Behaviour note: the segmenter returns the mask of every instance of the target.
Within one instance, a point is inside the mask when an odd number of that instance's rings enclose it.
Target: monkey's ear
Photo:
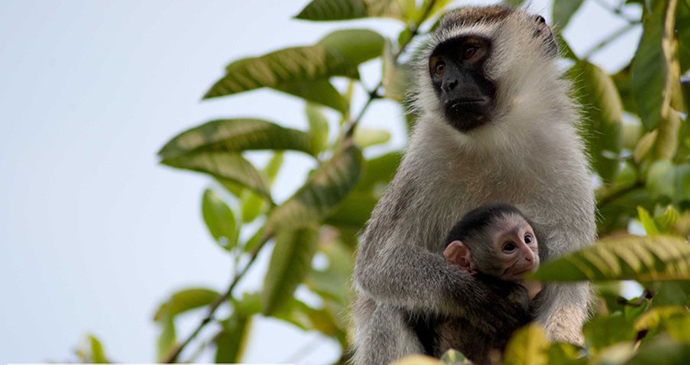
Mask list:
[[[458,240],[453,241],[444,249],[443,254],[446,259],[460,267],[462,269],[470,273],[473,273],[473,267],[471,257],[471,253],[468,247]]]

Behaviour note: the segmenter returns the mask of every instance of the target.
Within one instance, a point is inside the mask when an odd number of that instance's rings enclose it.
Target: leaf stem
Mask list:
[[[599,51],[638,25],[640,23],[629,23],[624,26],[608,36],[598,43],[584,54],[582,58],[586,60]]]
[[[209,306],[207,314],[188,337],[181,343],[173,348],[163,361],[163,363],[172,363],[176,362],[184,348],[196,337],[207,324],[213,321],[216,310],[226,301],[231,297],[233,291],[239,282],[245,275],[256,259],[261,249],[271,237],[271,235],[265,235],[261,242],[256,247],[252,252],[249,260],[242,270],[237,273],[233,278],[226,291]]]
[[[397,62],[399,58],[412,41],[419,33],[419,28],[429,15],[437,0],[430,0],[419,19],[412,24],[408,25],[407,29],[410,33],[407,39],[402,44],[398,50],[393,55],[393,62]],[[383,78],[369,93],[369,97],[355,119],[352,120],[345,134],[345,139],[349,139],[353,137],[356,128],[374,99],[382,98],[378,91],[383,85]]]

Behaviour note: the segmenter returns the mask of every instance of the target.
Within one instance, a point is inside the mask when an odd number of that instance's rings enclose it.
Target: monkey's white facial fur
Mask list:
[[[521,135],[529,136],[533,130],[543,128],[543,123],[552,123],[549,117],[554,109],[574,113],[571,104],[562,102],[562,95],[569,90],[568,83],[560,81],[560,72],[556,64],[558,52],[552,31],[541,16],[503,6],[473,8],[467,7],[448,13],[427,46],[422,51],[416,64],[417,93],[413,96],[413,106],[420,115],[422,123],[440,123],[453,129],[458,141],[473,148],[490,148],[519,139]]]

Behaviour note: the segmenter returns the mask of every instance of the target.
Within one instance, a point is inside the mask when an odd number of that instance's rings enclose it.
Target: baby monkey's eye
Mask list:
[[[531,243],[533,239],[533,238],[530,234],[526,234],[524,237],[524,242],[527,243]]]
[[[503,247],[503,251],[507,252],[511,252],[515,250],[518,247],[512,242],[506,242]]]

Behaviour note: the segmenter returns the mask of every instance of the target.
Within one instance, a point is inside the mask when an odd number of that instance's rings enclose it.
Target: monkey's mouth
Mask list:
[[[490,107],[490,101],[486,98],[459,98],[447,102],[445,108],[445,114],[453,126],[461,132],[467,132],[482,125],[487,121],[487,117]]]

